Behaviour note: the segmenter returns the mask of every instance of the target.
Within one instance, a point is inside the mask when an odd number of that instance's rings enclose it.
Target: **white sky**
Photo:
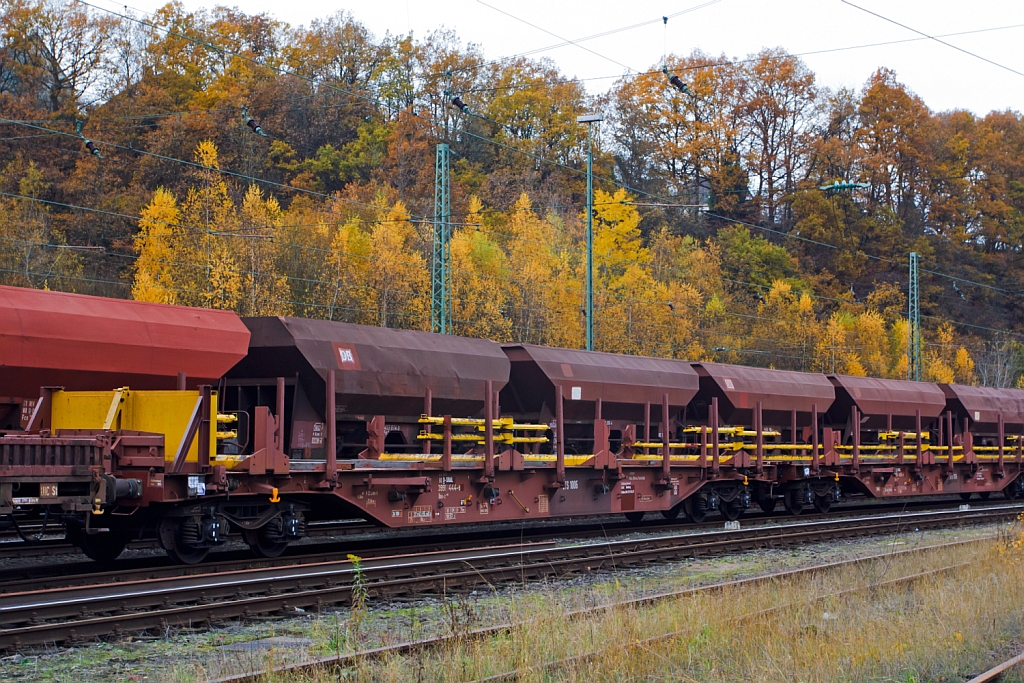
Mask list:
[[[945,41],[1017,71],[1012,72],[931,40],[807,55],[802,57],[824,86],[859,88],[878,66],[887,66],[934,110],[965,108],[981,114],[1000,109],[1024,110],[1024,0],[851,0],[855,4],[933,36],[1017,25],[1001,30],[947,37]],[[667,42],[670,53],[687,54],[695,47],[717,56],[741,57],[765,47],[781,47],[795,54],[919,37],[919,35],[836,0],[723,0],[668,21]],[[422,36],[442,26],[455,29],[463,41],[480,44],[488,60],[560,43],[558,39],[475,0],[307,0],[303,2],[182,0],[187,9],[234,3],[247,13],[266,12],[296,27],[344,8],[379,37],[386,32]],[[709,0],[484,0],[487,4],[567,39],[574,39],[662,17],[705,3]],[[624,70],[621,64],[641,71],[661,62],[667,36],[661,20],[653,24],[580,43],[590,51],[571,45],[541,53],[553,59],[566,75],[584,79],[590,93],[605,91]],[[163,4],[162,0],[136,0],[128,5],[148,12]],[[98,4],[120,10],[124,5],[117,0],[97,0]]]

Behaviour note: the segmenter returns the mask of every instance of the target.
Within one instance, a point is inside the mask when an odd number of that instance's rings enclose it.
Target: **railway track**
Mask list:
[[[617,514],[601,518],[588,517],[583,522],[572,519],[550,519],[518,525],[508,524],[487,527],[486,533],[475,530],[457,532],[440,530],[434,536],[443,540],[454,537],[471,540],[473,536],[509,539],[542,535],[554,537],[564,528],[566,534],[585,534],[677,528],[687,522],[681,519],[669,522],[657,515],[638,523],[628,522]],[[401,545],[407,537],[419,537],[420,530],[388,529],[360,520],[312,522],[308,527],[308,536],[312,539],[376,534],[382,545],[389,542]],[[62,532],[32,543],[21,541],[12,529],[0,530],[0,560],[52,556],[59,553],[79,554],[78,550],[64,539]],[[801,515],[805,519],[885,510],[896,511],[954,508],[961,502],[937,497],[894,502],[886,500],[849,502],[837,505],[827,514],[812,513]],[[54,568],[58,573],[92,571],[97,565],[80,555],[80,561],[30,568],[34,577],[52,576]],[[287,557],[305,556],[332,552],[331,542],[293,544],[286,553]],[[118,568],[137,568],[169,565],[171,560],[164,558],[119,558]],[[247,550],[228,550],[213,552],[204,565],[223,560],[253,558]],[[746,514],[740,519],[744,524],[773,519],[787,519],[790,515],[782,510],[769,514],[758,511]],[[127,547],[131,550],[158,550],[157,540],[133,540]],[[22,533],[30,537],[38,532],[41,524],[21,524]],[[721,519],[717,519],[691,527],[696,528],[721,525]],[[986,505],[984,501],[972,505]]]
[[[529,622],[506,622],[476,629],[465,634],[449,634],[425,638],[396,644],[253,671],[235,674],[211,680],[207,683],[243,683],[261,680],[270,676],[300,675],[312,672],[329,672],[340,673],[358,662],[377,660],[390,656],[418,653],[453,643],[482,639],[527,626]],[[989,539],[977,539],[933,545],[821,564],[755,576],[675,590],[578,609],[565,614],[569,619],[588,617],[604,611],[652,605],[666,600],[772,581],[783,580],[880,560],[890,561],[895,557],[984,541]],[[471,683],[493,683],[519,680],[531,673],[550,673],[566,667],[582,664],[595,658],[600,652],[588,652],[568,658],[499,674],[476,680]],[[815,599],[910,583],[957,569],[966,565],[954,565],[937,568],[927,572],[871,583],[821,596]],[[623,644],[630,648],[649,646],[659,641],[679,636],[679,631]],[[793,605],[787,604],[760,610],[736,617],[739,622],[782,610]],[[976,683],[987,683],[995,678],[979,678]],[[1011,665],[1012,660],[1002,666]]]
[[[350,601],[357,571],[349,561],[322,561],[305,564],[207,573],[25,591],[0,595],[0,649],[9,651],[36,644],[73,641],[148,630],[187,626],[261,615],[295,613],[296,609],[318,609]],[[481,585],[635,567],[649,563],[761,548],[791,546],[809,542],[898,532],[909,528],[924,529],[1010,520],[1024,509],[1023,505],[999,505],[967,511],[950,510],[799,521],[701,533],[656,535],[639,538],[561,545],[552,542],[367,558],[363,561],[359,579],[371,598],[434,594]]]
[[[18,533],[11,529],[0,531],[0,559],[41,556],[47,556],[57,552],[77,553],[77,548],[65,540],[63,531],[50,525],[50,531],[43,530],[43,525],[38,523],[20,525],[21,534],[31,539],[45,531],[45,535],[41,539],[27,542],[22,540]],[[341,521],[317,522],[309,524],[307,528],[307,537],[341,536],[362,534],[380,531],[380,526],[360,520],[343,520]],[[160,547],[156,539],[135,540],[128,544],[128,549],[156,549]]]
[[[970,679],[967,683],[993,683],[999,680],[1006,674],[1016,670],[1019,672],[1024,669],[1024,653],[1022,653]]]
[[[34,589],[51,588],[88,583],[100,583],[290,565],[307,561],[323,561],[344,560],[350,553],[367,557],[403,552],[407,554],[445,549],[457,549],[471,544],[494,545],[527,541],[534,542],[569,538],[578,540],[635,533],[669,533],[685,530],[695,532],[721,529],[721,520],[689,525],[680,520],[667,521],[659,517],[634,524],[616,516],[595,520],[589,517],[586,521],[554,520],[523,526],[506,524],[482,529],[464,529],[432,534],[430,543],[423,543],[421,534],[404,530],[382,530],[374,526],[356,522],[343,523],[333,522],[316,524],[322,536],[330,536],[330,529],[345,529],[341,536],[375,535],[368,538],[294,545],[284,556],[272,559],[256,558],[247,548],[227,549],[211,555],[207,561],[198,565],[177,565],[163,555],[119,559],[114,565],[105,566],[86,560],[7,568],[0,583],[0,594]],[[858,504],[835,508],[829,514],[813,514],[802,516],[804,520],[841,520],[850,515],[883,511],[898,512],[950,509],[959,509],[958,505],[942,499],[938,501],[912,501],[898,506],[879,503]],[[786,513],[756,513],[743,518],[743,525],[786,522],[792,518]]]

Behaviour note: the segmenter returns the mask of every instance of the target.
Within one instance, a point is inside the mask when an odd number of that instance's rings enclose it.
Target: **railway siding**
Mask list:
[[[351,601],[353,565],[334,562],[78,587],[0,595],[0,648],[10,650],[42,642],[63,641],[182,626],[305,609],[318,609]],[[664,535],[647,538],[564,545],[548,544],[369,559],[363,563],[362,578],[369,597],[380,598],[434,594],[486,584],[572,575],[576,573],[637,567],[650,563],[759,548],[780,547],[823,540],[899,532],[911,526],[918,529],[993,522],[1017,517],[1023,506],[1009,505],[968,512],[956,511],[865,516],[853,519],[816,521],[686,535]]]

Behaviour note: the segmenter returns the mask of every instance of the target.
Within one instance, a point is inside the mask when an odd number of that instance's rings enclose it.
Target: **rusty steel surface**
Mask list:
[[[554,414],[555,387],[561,386],[565,402],[566,420],[594,419],[596,399],[601,399],[603,419],[643,419],[643,404],[651,402],[652,419],[659,420],[663,395],[668,393],[671,408],[682,409],[698,391],[698,376],[686,362],[668,359],[633,356],[523,344],[507,344],[502,347],[512,363],[509,383],[502,395],[503,409],[526,414]]]
[[[41,386],[62,386],[70,390],[108,390],[126,385],[136,389],[175,389],[178,372],[186,372],[189,386],[218,379],[245,354],[250,334],[234,312],[174,306],[14,287],[0,286],[0,396],[37,397]]]
[[[849,419],[853,405],[857,406],[861,414],[867,418],[863,427],[885,427],[884,416],[890,415],[901,418],[914,418],[917,410],[921,411],[922,418],[932,419],[942,413],[946,406],[946,397],[939,385],[911,381],[837,375],[829,375],[828,379],[836,386],[836,399],[827,417],[835,424],[845,423]],[[896,429],[901,425],[896,423]]]
[[[711,363],[692,363],[701,378],[701,388],[698,398],[705,414],[712,397],[719,397],[720,418],[728,424],[752,425],[752,413],[757,403],[761,401],[765,425],[789,425],[793,410],[798,412],[798,425],[810,425],[810,414],[815,405],[820,415],[825,413],[835,398],[835,389],[824,375],[792,371],[776,370]]]
[[[434,414],[472,415],[483,407],[484,381],[491,380],[496,391],[508,380],[509,362],[496,343],[485,340],[310,319],[276,317],[242,319],[252,333],[248,356],[227,374],[230,379],[243,380],[299,376],[312,400],[321,404],[328,370],[336,370],[337,414],[420,415],[423,411],[425,393],[430,389],[435,403]]]
[[[208,574],[152,580],[127,580],[122,583],[35,591],[0,596],[0,649],[15,650],[23,646],[173,627],[276,612],[295,612],[295,608],[312,609],[350,601],[355,569],[347,561]],[[438,592],[512,580],[519,581],[595,570],[630,568],[650,563],[756,548],[777,547],[831,539],[903,531],[909,523],[920,529],[990,522],[1015,517],[1023,506],[1007,505],[964,513],[960,511],[878,515],[692,534],[679,534],[563,546],[513,546],[366,559],[361,568],[364,584],[371,599]]]
[[[994,432],[997,427],[1000,414],[1007,434],[1024,430],[1024,390],[1005,388],[998,388],[952,384],[939,385],[947,398],[947,406],[959,418],[967,417],[972,421],[973,429]]]

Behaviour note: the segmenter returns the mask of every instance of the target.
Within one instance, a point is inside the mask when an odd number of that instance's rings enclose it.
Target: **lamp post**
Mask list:
[[[577,123],[587,124],[588,130],[587,175],[587,210],[586,233],[586,293],[585,306],[586,328],[586,350],[594,350],[594,317],[593,294],[593,213],[592,130],[591,124],[603,121],[603,115],[594,113],[577,116]]]

